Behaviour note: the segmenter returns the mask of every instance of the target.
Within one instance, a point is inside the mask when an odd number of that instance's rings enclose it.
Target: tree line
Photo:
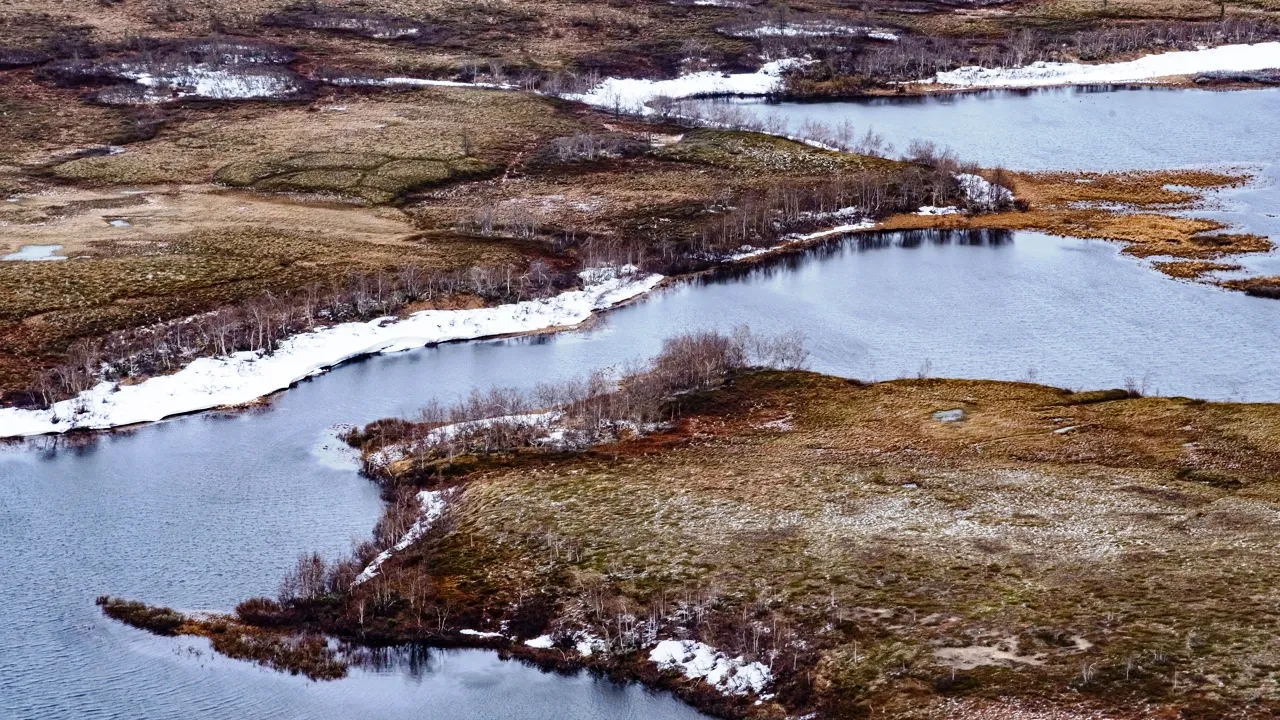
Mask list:
[[[795,369],[805,366],[808,356],[802,336],[793,333],[774,336],[759,335],[742,326],[729,335],[712,331],[683,334],[664,340],[661,351],[647,362],[596,371],[583,377],[552,383],[539,383],[530,393],[508,387],[477,391],[462,401],[449,404],[433,402],[421,408],[413,420],[385,419],[351,431],[344,439],[361,451],[365,474],[385,482],[421,484],[421,472],[387,474],[386,460],[408,459],[425,473],[435,473],[461,455],[491,454],[521,448],[581,448],[673,421],[681,410],[678,397],[722,384],[727,378],[753,367]]]
[[[416,303],[427,303],[459,295],[471,295],[490,302],[513,302],[550,295],[579,282],[575,274],[554,268],[544,260],[533,260],[524,266],[474,267],[461,270],[432,270],[411,263],[394,270],[353,273],[324,282],[313,282],[298,290],[279,294],[267,292],[241,303],[193,316],[73,341],[62,361],[36,377],[28,401],[41,406],[78,394],[104,381],[116,382],[174,371],[197,357],[222,356],[241,351],[272,352],[289,336],[331,323],[368,320],[396,314]]]

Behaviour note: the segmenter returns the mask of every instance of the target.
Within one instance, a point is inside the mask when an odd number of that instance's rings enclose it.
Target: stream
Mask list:
[[[526,387],[653,355],[665,337],[687,330],[750,327],[763,333],[797,330],[806,335],[813,370],[870,380],[922,375],[1024,380],[1079,389],[1125,387],[1218,400],[1280,401],[1280,303],[1166,278],[1112,244],[1019,232],[872,234],[834,241],[775,261],[683,282],[563,334],[446,345],[362,360],[302,383],[252,412],[196,414],[113,434],[79,446],[47,438],[0,448],[0,608],[0,718],[307,718],[700,718],[669,695],[580,675],[552,675],[475,650],[399,653],[378,669],[360,669],[341,682],[315,683],[212,655],[201,640],[158,638],[103,618],[92,602],[100,594],[118,595],[185,609],[227,609],[251,595],[272,594],[299,552],[316,550],[331,558],[368,536],[382,508],[377,493],[333,437],[336,425],[411,413],[430,398],[447,401],[493,385]],[[1222,193],[1217,213],[1252,230],[1280,236],[1275,187],[1265,183],[1280,156],[1280,91],[1208,92],[1051,90],[905,101],[748,107],[826,119],[848,115],[859,128],[870,123],[894,140],[925,135],[958,148],[966,158],[1018,168],[1080,167],[1094,169],[1244,162],[1265,169],[1262,185]]]

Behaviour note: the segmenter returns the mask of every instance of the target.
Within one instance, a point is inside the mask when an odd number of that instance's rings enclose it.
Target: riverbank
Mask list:
[[[615,271],[585,278],[585,289],[566,292],[552,298],[471,310],[423,310],[401,318],[380,318],[364,323],[339,324],[292,336],[270,353],[242,352],[229,356],[198,359],[173,374],[154,376],[128,386],[104,381],[91,390],[43,409],[0,408],[0,438],[120,427],[213,408],[246,405],[348,361],[373,354],[397,352],[427,345],[536,332],[579,325],[597,312],[621,305],[655,288],[664,278],[659,275],[623,275]]]
[[[1278,471],[1276,407],[1138,397],[1127,391],[1074,393],[1026,384],[943,380],[905,380],[868,385],[801,372],[763,372],[736,377],[723,387],[686,398],[672,428],[579,451],[458,456],[459,471],[403,478],[459,488],[440,523],[382,564],[374,580],[283,609],[268,602],[246,607],[238,621],[290,627],[378,645],[417,641],[501,647],[552,666],[587,666],[670,687],[701,707],[737,716],[778,717],[813,711],[833,717],[880,708],[900,717],[971,717],[1035,707],[1067,717],[1140,717],[1134,707],[1208,717],[1247,699],[1262,714],[1280,703],[1266,681],[1274,619],[1261,609],[1273,578],[1277,498],[1268,478]],[[728,684],[757,662],[770,671],[763,686]],[[656,651],[675,639],[692,664]]]
[[[642,275],[633,279],[584,277],[586,288],[543,300],[476,309],[418,311],[405,317],[335,325],[292,336],[270,353],[243,352],[227,357],[201,358],[172,374],[157,375],[129,385],[103,381],[91,390],[42,410],[0,408],[0,436],[18,436],[117,427],[210,408],[245,405],[348,360],[370,354],[444,342],[549,330],[581,323],[593,313],[643,296],[663,278]],[[706,257],[707,272],[726,265],[767,262],[836,237],[875,230],[968,229],[1035,230],[1072,237],[1096,238],[1125,243],[1125,253],[1152,260],[1153,268],[1173,278],[1210,282],[1224,288],[1269,297],[1271,279],[1215,281],[1210,273],[1229,268],[1232,256],[1269,250],[1270,241],[1255,235],[1228,233],[1222,223],[1172,214],[1199,207],[1207,193],[1244,184],[1250,179],[1243,173],[1189,170],[1139,173],[986,173],[993,181],[1013,187],[1019,207],[997,212],[970,213],[953,206],[890,216],[882,222],[864,220],[827,226],[863,213],[816,214],[803,224],[824,229],[786,235],[763,247],[743,246],[731,253]],[[750,136],[723,134],[725,139]]]

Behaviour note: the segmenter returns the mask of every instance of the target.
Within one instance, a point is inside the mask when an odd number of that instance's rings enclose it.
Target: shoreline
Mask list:
[[[1147,54],[1130,61],[1087,63],[1036,62],[1025,66],[991,68],[968,66],[938,73],[936,77],[890,83],[892,87],[853,94],[791,96],[786,90],[785,71],[806,64],[806,59],[794,58],[771,61],[752,73],[720,74],[712,70],[665,80],[626,78],[608,78],[586,93],[563,95],[562,99],[606,110],[625,111],[644,116],[656,112],[648,104],[662,97],[672,101],[723,98],[776,98],[781,102],[829,102],[850,99],[958,94],[987,90],[1021,91],[1073,87],[1107,86],[1196,88],[1190,77],[1213,72],[1258,72],[1280,68],[1280,41],[1249,44],[1228,44],[1186,51]],[[1204,87],[1208,90],[1244,90],[1278,85],[1229,83]]]
[[[91,422],[82,422],[74,413],[67,423],[57,413],[106,402],[119,392],[137,392],[149,385],[172,385],[183,372],[200,376],[204,366],[223,364],[225,372],[213,374],[229,382],[276,356],[245,352],[220,357],[198,358],[171,374],[150,377],[135,385],[114,387],[106,381],[77,397],[57,403],[47,410],[0,408],[0,437],[7,440],[48,435],[116,430],[213,410],[235,411],[257,405],[307,379],[361,358],[442,344],[560,332],[592,322],[603,312],[645,299],[654,289],[679,281],[711,275],[728,269],[770,262],[844,236],[866,233],[923,230],[1027,230],[1068,237],[1092,238],[1122,244],[1122,251],[1143,259],[1142,244],[1122,235],[1104,236],[1121,228],[1075,227],[1075,234],[1065,233],[1048,221],[1063,213],[1048,202],[1049,219],[1039,217],[1036,209],[976,215],[963,213],[935,215],[899,214],[876,220],[865,219],[794,236],[770,247],[751,249],[713,259],[711,267],[674,276],[651,275],[611,289],[606,284],[620,282],[616,277],[550,298],[470,310],[426,310],[387,323],[387,317],[359,323],[342,323],[295,335],[281,343],[286,357],[292,344],[345,330],[399,328],[421,315],[451,316],[446,327],[442,318],[435,337],[390,337],[342,354],[329,362],[314,362],[279,380],[261,372],[245,381],[261,380],[253,396],[243,389],[233,402],[218,401],[218,392],[227,392],[229,386],[211,388],[198,398],[188,398],[186,406],[123,416],[96,416],[85,410]],[[497,332],[454,332],[456,318],[476,313],[493,315],[497,322],[520,321],[518,309],[541,305],[547,307],[572,294],[590,296],[593,290],[600,296],[566,318],[539,318],[544,324]],[[1139,201],[1123,211],[1102,213],[1119,221],[1167,217],[1160,211],[1171,209],[1164,202],[1145,205]],[[1183,265],[1155,262],[1150,269],[1172,278],[1213,285],[1225,291],[1244,291],[1240,288],[1179,272]],[[1129,180],[1137,190],[1142,178],[1158,178],[1184,172],[1211,175],[1211,171],[1194,170],[1082,175]],[[1226,183],[1248,183],[1252,178],[1247,174],[1220,174],[1195,189],[1202,193]],[[1041,183],[1073,173],[1028,173],[1017,175]],[[1203,201],[1203,194],[1182,195],[1183,205]],[[1070,210],[1067,214],[1085,216],[1101,210]],[[1247,250],[1231,250],[1219,257],[1222,261]],[[1227,231],[1226,226],[1206,229]],[[163,400],[163,388],[157,394]]]
[[[158,634],[206,636],[239,659],[324,679],[337,679],[362,663],[361,648],[423,647],[483,649],[551,671],[580,671],[670,691],[687,705],[718,716],[776,718],[813,711],[836,718],[844,701],[927,711],[950,699],[955,681],[1013,703],[1039,700],[1061,708],[1085,685],[1108,717],[1143,692],[1164,707],[1212,707],[1219,687],[1185,680],[1224,663],[1176,653],[1180,640],[1149,633],[1145,613],[1124,614],[1120,631],[1089,604],[1098,587],[1121,584],[1124,609],[1165,602],[1179,618],[1193,611],[1125,574],[1112,578],[1113,552],[1160,570],[1198,553],[1213,537],[1178,535],[1179,523],[1199,524],[1274,507],[1273,496],[1243,498],[1239,489],[1264,483],[1275,460],[1266,450],[1277,429],[1273,403],[1205,403],[1185,398],[1149,398],[1124,390],[1074,392],[1026,382],[908,379],[863,384],[805,371],[747,372],[694,396],[671,428],[572,453],[502,452],[482,463],[464,459],[447,481],[394,470],[415,487],[458,487],[450,522],[433,527],[386,561],[378,585],[287,599],[254,598],[218,616],[181,613],[126,600],[100,599],[107,616]],[[1220,620],[1214,628],[1228,635],[1216,652],[1237,653],[1228,640],[1268,626],[1265,617]],[[1240,559],[1212,557],[1170,580],[1194,586]],[[1231,529],[1241,558],[1275,550],[1242,524]],[[1017,613],[993,617],[982,609],[1014,588],[1030,594]],[[837,539],[845,543],[818,568],[792,562],[806,548],[827,548]],[[402,602],[366,613],[371,596],[407,597],[425,585],[421,608]],[[909,681],[921,693],[891,683],[870,687],[836,668]],[[1142,548],[1164,537],[1181,537],[1175,556],[1153,555]],[[852,484],[857,499],[832,516],[831,491]],[[883,590],[876,580],[886,569],[901,572],[903,585]],[[1081,660],[1112,670],[1077,682]],[[1142,677],[1115,672],[1136,656],[1144,657]],[[1090,569],[1064,587],[1059,572],[1082,563]],[[834,462],[843,472],[818,478],[806,467]],[[1230,442],[1242,421],[1257,430],[1246,443]],[[1062,516],[1029,524],[1017,518],[1051,509]],[[889,539],[880,533],[905,521],[921,524]],[[880,561],[867,569],[862,544],[876,547]],[[691,559],[684,550],[698,533],[708,537]],[[1228,455],[1176,452],[1188,443]],[[1037,490],[1010,497],[1011,480]],[[749,591],[762,583],[774,590],[763,600]],[[814,588],[812,580],[832,574],[842,580]],[[671,572],[655,585],[633,579]],[[997,528],[1008,538],[1002,545],[988,539]],[[662,513],[668,502],[681,502],[682,512]],[[796,527],[780,537],[772,521]],[[1115,511],[1142,520],[1116,523]],[[1168,692],[1173,671],[1185,682]],[[602,553],[618,564],[600,568]],[[919,592],[943,584],[948,593]]]
[[[355,359],[446,343],[551,331],[579,325],[598,312],[629,302],[660,285],[666,278],[657,274],[627,281],[614,277],[545,299],[470,310],[425,310],[389,322],[387,317],[359,323],[341,323],[289,337],[274,354],[266,355],[249,350],[228,356],[198,358],[172,374],[149,377],[141,383],[123,386],[104,381],[86,392],[42,410],[0,408],[0,438],[17,438],[122,428],[215,409],[245,407]]]

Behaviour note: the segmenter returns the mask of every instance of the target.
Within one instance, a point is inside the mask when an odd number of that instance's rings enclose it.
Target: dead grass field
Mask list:
[[[1280,412],[1275,405],[1216,404],[1176,398],[1137,398],[1122,391],[1073,393],[1034,385],[980,381],[914,380],[864,385],[814,374],[765,372],[687,402],[688,413],[674,430],[576,455],[481,463],[470,474],[447,529],[383,565],[384,578],[356,595],[388,614],[365,620],[368,633],[407,637],[431,633],[432,603],[448,603],[461,626],[491,629],[501,620],[526,622],[524,605],[553,608],[530,633],[584,630],[615,637],[623,618],[651,619],[659,636],[691,637],[772,665],[777,680],[775,702],[736,706],[734,713],[778,717],[816,709],[824,717],[1112,717],[1263,717],[1280,706],[1277,534],[1280,530]],[[955,410],[964,417],[947,423],[934,413]],[[643,674],[643,661],[612,659]]]

